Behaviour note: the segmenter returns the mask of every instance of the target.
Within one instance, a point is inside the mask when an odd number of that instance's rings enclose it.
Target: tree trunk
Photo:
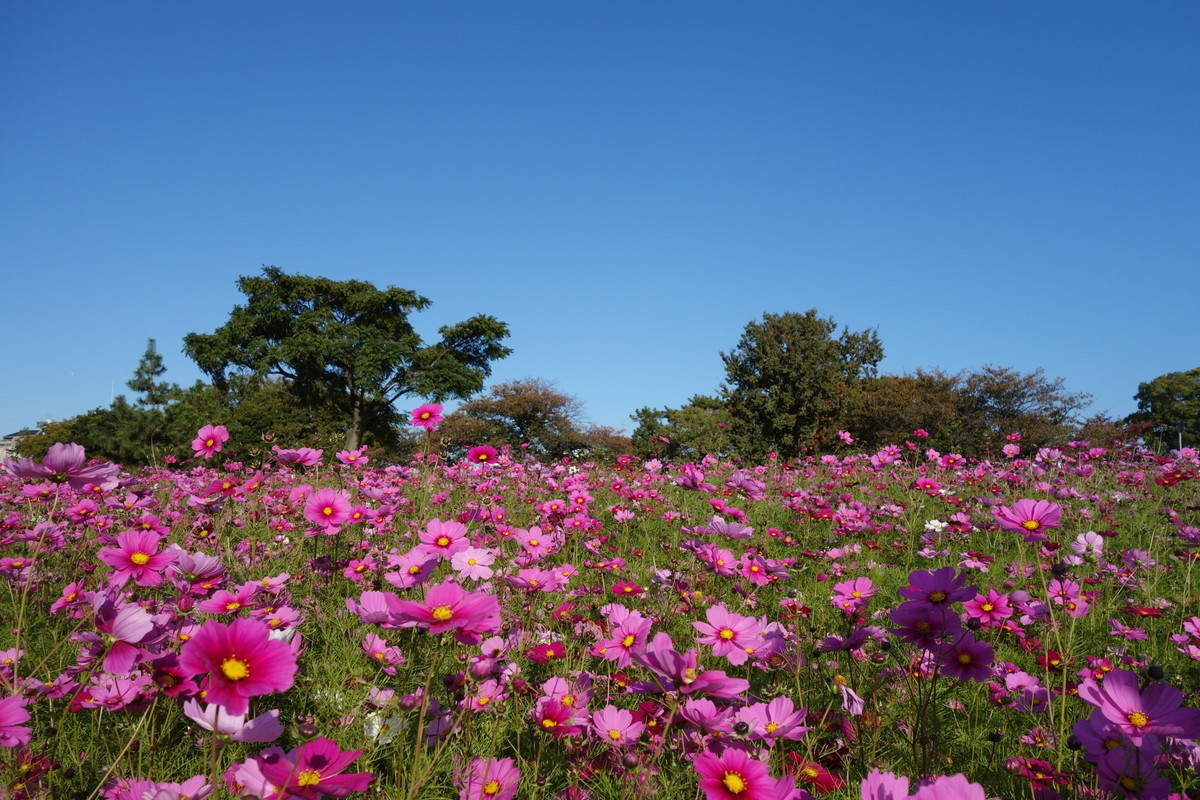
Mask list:
[[[352,451],[359,449],[364,423],[364,418],[361,398],[355,397],[351,400],[352,409],[351,422],[346,431],[345,446],[345,450]]]

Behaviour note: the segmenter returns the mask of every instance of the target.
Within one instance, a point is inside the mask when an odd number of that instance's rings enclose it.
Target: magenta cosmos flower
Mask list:
[[[365,791],[374,777],[373,772],[340,774],[361,754],[362,750],[341,751],[336,743],[326,738],[322,737],[302,745],[286,755],[264,758],[259,762],[263,777],[280,789],[283,797],[311,800],[325,796],[343,797],[355,792]]]
[[[903,597],[925,605],[946,608],[951,604],[972,598],[976,593],[976,586],[965,586],[967,578],[965,573],[956,575],[954,567],[945,567],[934,570],[917,570],[910,573],[908,586],[900,589],[899,594]]]
[[[147,587],[159,586],[163,579],[162,571],[177,560],[179,552],[171,550],[159,552],[157,548],[163,536],[152,532],[131,530],[118,534],[116,547],[105,547],[98,550],[97,558],[115,570],[108,578],[116,586],[123,586],[132,578],[137,585]]]
[[[448,581],[429,589],[423,601],[397,600],[392,611],[392,620],[399,624],[409,623],[428,628],[430,634],[435,635],[454,629],[456,639],[464,644],[476,644],[482,639],[481,634],[498,632],[501,624],[499,601],[495,596],[481,592],[469,593],[456,584]]]
[[[484,445],[469,448],[467,456],[467,460],[477,463],[489,463],[495,461],[498,454],[497,449]]]
[[[460,800],[510,800],[515,796],[521,774],[511,758],[473,758],[464,775],[458,775],[455,782],[460,782]]]
[[[350,517],[351,507],[349,496],[344,492],[335,490],[331,488],[322,488],[311,495],[305,505],[304,515],[307,520],[327,530],[335,530]]]
[[[771,800],[775,795],[775,790],[778,782],[770,777],[767,764],[757,761],[741,750],[727,749],[719,757],[706,750],[694,760],[694,767],[700,778],[698,785],[708,800]]]
[[[31,728],[18,724],[30,720],[30,715],[25,706],[27,701],[22,696],[0,697],[0,746],[11,748],[29,744],[31,737]]]
[[[1135,747],[1140,747],[1145,736],[1155,735],[1182,738],[1200,738],[1200,709],[1180,707],[1184,698],[1181,691],[1165,683],[1152,683],[1143,693],[1138,690],[1138,678],[1134,673],[1122,670],[1113,670],[1105,675],[1101,683],[1090,677],[1085,678],[1079,687],[1078,696],[1099,709],[1103,716],[1127,736]]]
[[[1000,507],[995,513],[997,522],[1005,529],[1024,534],[1026,542],[1044,541],[1047,537],[1042,531],[1048,528],[1058,527],[1061,523],[1062,509],[1055,503],[1045,500],[1036,501],[1022,498],[1010,507]]]
[[[180,654],[180,668],[191,675],[209,674],[202,686],[207,702],[221,705],[229,714],[240,715],[247,713],[249,698],[275,692],[285,691],[292,686],[297,668],[296,655],[285,641],[270,639],[270,627],[253,618],[238,618],[227,624],[209,620],[184,644]]]
[[[223,425],[214,426],[210,424],[204,426],[198,430],[196,437],[191,443],[192,448],[196,456],[201,456],[209,460],[216,452],[221,452],[223,444],[229,440],[229,433]]]
[[[421,427],[431,432],[435,430],[443,419],[442,415],[443,405],[435,403],[422,404],[412,411],[410,421],[413,426]]]

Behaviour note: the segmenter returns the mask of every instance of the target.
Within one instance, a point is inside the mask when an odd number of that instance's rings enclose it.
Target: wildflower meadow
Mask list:
[[[939,453],[919,434],[876,452],[858,453],[848,433],[829,455],[752,464],[707,457],[693,464],[634,459],[540,462],[517,449],[474,447],[454,459],[428,444],[405,464],[379,464],[366,447],[335,453],[278,447],[252,460],[228,452],[226,429],[214,423],[196,431],[192,459],[134,471],[90,459],[78,444],[56,443],[43,458],[6,461],[0,475],[0,615],[0,794],[7,798],[142,800],[320,797],[611,800],[648,797],[717,800],[999,798],[1180,798],[1200,793],[1200,458],[1188,448],[1162,455],[1102,441],[1026,451],[1015,431],[993,459]],[[412,423],[431,432],[441,418],[439,405],[414,412]]]

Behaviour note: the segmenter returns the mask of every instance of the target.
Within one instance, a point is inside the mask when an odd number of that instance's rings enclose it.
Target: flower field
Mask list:
[[[1015,433],[990,462],[937,453],[919,439],[872,453],[855,453],[847,435],[839,453],[790,462],[669,464],[622,457],[611,463],[539,462],[520,453],[480,447],[453,461],[426,452],[403,465],[378,465],[364,449],[328,457],[318,449],[274,450],[265,462],[239,462],[222,449],[224,429],[208,425],[197,433],[192,462],[130,472],[88,459],[77,445],[57,445],[41,460],[8,461],[0,475],[0,617],[0,795],[9,798],[469,798],[698,798],[740,800],[800,798],[1184,798],[1200,791],[1200,459],[1186,449],[1165,456],[1080,442],[1057,450],[1024,451]]]

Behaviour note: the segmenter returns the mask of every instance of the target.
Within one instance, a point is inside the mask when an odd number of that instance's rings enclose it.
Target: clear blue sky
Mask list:
[[[508,321],[514,355],[497,365],[493,380],[541,376],[583,399],[592,422],[628,428],[637,406],[681,406],[692,394],[714,392],[723,377],[720,356],[761,313],[816,310],[855,330],[877,328],[885,347],[884,373],[936,366],[951,372],[993,364],[1064,378],[1069,390],[1094,394],[1093,412],[1130,413],[1139,381],[1200,365],[1197,301],[1200,296],[1200,4],[1189,2],[547,2],[355,3],[277,2],[9,2],[0,7],[0,268],[3,279],[0,433],[105,405],[124,388],[151,336],[165,356],[169,379],[188,385],[201,375],[179,350],[186,332],[212,332],[241,298],[234,280],[269,263],[290,271],[415,289],[435,303],[414,320],[422,333],[480,312]]]

